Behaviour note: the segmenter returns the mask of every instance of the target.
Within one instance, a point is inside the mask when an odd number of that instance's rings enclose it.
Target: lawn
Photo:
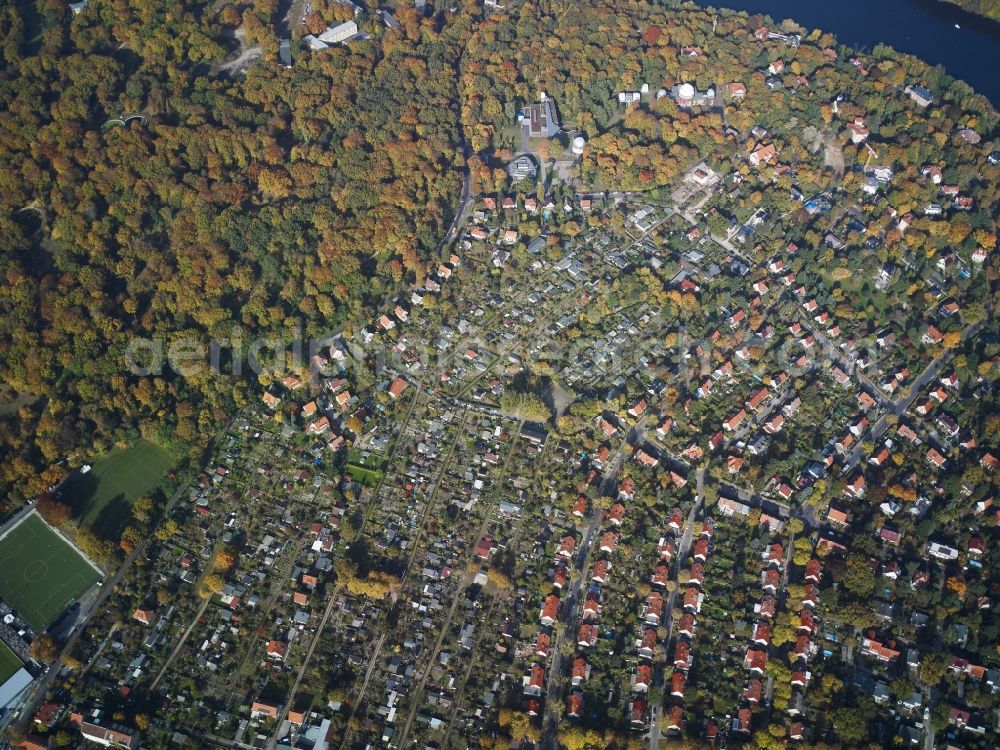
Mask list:
[[[68,482],[63,492],[64,498],[71,508],[75,519],[92,528],[100,535],[106,538],[112,538],[118,534],[128,520],[131,503],[139,497],[150,494],[161,486],[164,476],[173,463],[171,457],[156,444],[141,440],[133,446],[113,452],[95,462],[91,471],[85,474],[77,474]]]
[[[374,485],[378,483],[381,475],[379,471],[367,467],[354,464],[348,464],[345,469],[355,481],[363,485]]]
[[[354,480],[364,485],[376,485],[381,477],[381,471],[385,462],[381,457],[363,452],[352,450],[348,452],[346,470]]]
[[[22,667],[22,662],[12,650],[0,641],[0,684],[4,683]]]
[[[347,460],[348,464],[353,464],[374,470],[380,470],[384,467],[385,459],[380,456],[375,454],[371,454],[366,451],[359,451],[355,449],[351,449],[347,455]]]
[[[102,577],[99,572],[73,547],[48,526],[36,513],[31,513],[0,540],[0,596],[35,632],[41,632],[61,614],[70,602],[85,592]]]

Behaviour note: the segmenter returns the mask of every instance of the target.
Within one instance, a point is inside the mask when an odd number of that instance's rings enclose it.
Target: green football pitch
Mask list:
[[[102,577],[79,552],[56,533],[36,514],[31,513],[0,540],[0,597],[37,633],[42,631],[60,615],[70,602],[85,592]],[[0,669],[4,666],[0,655]]]
[[[21,661],[11,649],[0,641],[0,684],[4,683],[12,676],[23,666]]]
[[[155,443],[140,441],[131,447],[113,452],[98,460],[87,474],[78,474],[71,478],[64,490],[63,494],[78,520],[91,527],[102,536],[114,536],[114,531],[121,531],[114,522],[120,519],[127,520],[130,504],[137,498],[151,493],[162,484],[165,474],[173,463],[171,457]],[[109,514],[112,518],[101,518]]]

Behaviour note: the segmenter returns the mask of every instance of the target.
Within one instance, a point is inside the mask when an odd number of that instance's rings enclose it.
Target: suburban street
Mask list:
[[[577,548],[572,568],[574,578],[567,595],[560,603],[558,626],[553,628],[555,637],[551,649],[551,662],[548,669],[545,705],[542,727],[542,745],[548,750],[556,748],[555,733],[558,721],[556,709],[559,699],[557,678],[563,672],[560,644],[565,638],[574,639],[577,620],[577,610],[584,586],[588,583],[587,564],[598,531],[603,520],[603,511],[595,506],[592,510],[580,544]],[[626,436],[619,444],[609,461],[601,487],[602,496],[614,496],[617,492],[618,477],[625,459],[625,454],[628,444]]]
[[[869,391],[887,406],[887,413],[879,418],[871,427],[866,437],[866,442],[877,443],[885,433],[888,427],[888,416],[899,417],[905,414],[916,400],[939,376],[943,368],[953,357],[952,352],[947,352],[929,363],[909,386],[904,394],[894,400],[889,399],[865,377],[855,370],[849,374],[862,377],[865,384],[869,386]],[[858,441],[845,460],[842,474],[849,474],[857,467],[863,457],[863,441]],[[967,327],[964,334],[967,340],[976,335],[982,327],[982,323]],[[825,345],[830,346],[828,340]]]

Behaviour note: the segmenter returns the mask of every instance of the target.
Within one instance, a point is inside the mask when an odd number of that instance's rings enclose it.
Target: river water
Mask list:
[[[963,80],[990,100],[996,108],[1000,108],[1000,79],[997,62],[1000,58],[1000,23],[968,13],[949,3],[931,0],[771,0],[694,0],[704,7],[724,7],[769,16],[777,22],[789,18],[809,30],[817,28],[834,34],[842,44],[868,51],[877,43],[884,43],[900,51],[912,54],[933,65],[941,65],[951,76]]]

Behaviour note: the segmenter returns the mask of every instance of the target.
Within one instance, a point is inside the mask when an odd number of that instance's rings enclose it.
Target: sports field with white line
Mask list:
[[[83,594],[101,578],[100,574],[78,551],[51,528],[35,513],[31,513],[0,539],[0,597],[37,633],[41,632],[59,616],[71,601]]]

